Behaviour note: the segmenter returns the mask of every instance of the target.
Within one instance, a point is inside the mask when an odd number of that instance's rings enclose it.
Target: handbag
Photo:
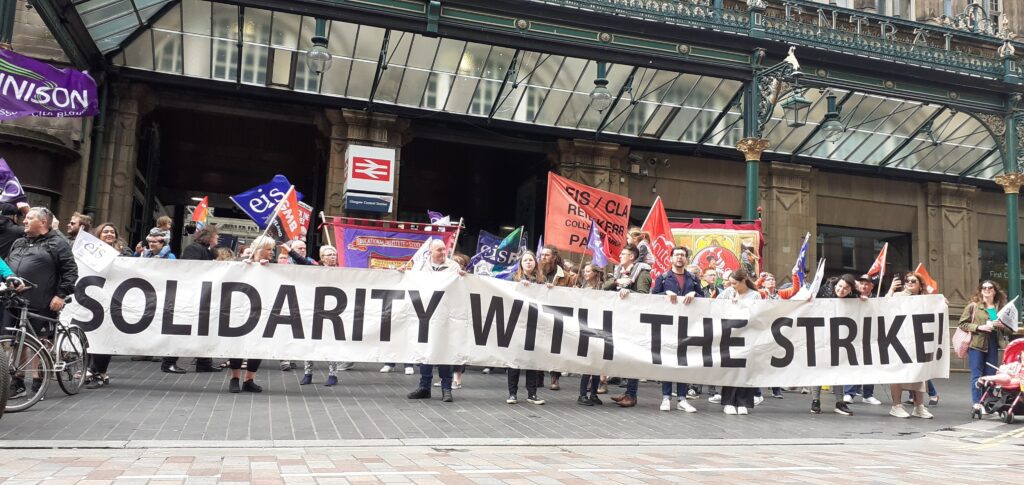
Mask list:
[[[969,346],[972,338],[972,334],[958,327],[952,338],[952,344],[956,355],[960,358],[965,358],[968,352]],[[972,312],[972,325],[976,319],[976,304],[971,304]]]

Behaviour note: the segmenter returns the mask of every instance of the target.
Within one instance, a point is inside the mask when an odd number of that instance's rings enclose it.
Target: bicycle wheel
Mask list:
[[[19,412],[29,408],[40,400],[44,396],[50,381],[48,373],[52,370],[52,360],[47,350],[35,341],[26,338],[23,342],[19,342],[20,335],[16,334],[0,337],[0,348],[5,354],[2,358],[6,358],[10,365],[11,382],[8,399],[4,409],[8,412]]]
[[[78,394],[84,383],[88,364],[87,345],[84,333],[77,327],[71,327],[65,332],[60,334],[54,349],[54,355],[59,357],[58,362],[64,366],[56,373],[59,386],[67,395]]]

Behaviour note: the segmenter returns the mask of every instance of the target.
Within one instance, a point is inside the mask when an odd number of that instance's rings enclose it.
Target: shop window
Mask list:
[[[1008,287],[1008,275],[1007,244],[998,242],[979,241],[979,249],[978,253],[980,273],[980,280],[992,280],[998,283],[1005,291]],[[1024,257],[1024,245],[1020,254]],[[1024,282],[1024,276],[1021,281]]]
[[[862,274],[867,272],[885,243],[889,244],[887,263],[885,273],[890,276],[894,272],[903,272],[911,270],[916,266],[911,254],[912,238],[910,234],[831,226],[817,226],[817,250],[818,258],[826,258],[826,276],[837,276],[845,273]]]

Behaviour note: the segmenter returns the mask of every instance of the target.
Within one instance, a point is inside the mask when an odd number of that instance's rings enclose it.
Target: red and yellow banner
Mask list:
[[[745,267],[755,279],[764,265],[761,259],[764,243],[760,221],[749,223],[736,223],[730,220],[722,222],[707,223],[696,220],[689,223],[676,222],[671,224],[672,230],[676,245],[686,246],[692,250],[691,264],[699,265],[702,271],[708,268],[714,268],[723,274],[727,274],[741,267]]]

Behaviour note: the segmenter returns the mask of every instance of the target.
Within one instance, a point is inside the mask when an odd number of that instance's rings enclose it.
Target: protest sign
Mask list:
[[[547,204],[544,239],[547,243],[559,249],[580,253],[586,251],[591,221],[597,223],[605,237],[605,248],[607,259],[618,264],[620,252],[626,243],[626,235],[631,205],[630,198],[584,185],[559,176],[551,172],[548,177]]]
[[[521,284],[484,277],[424,271],[390,271],[286,265],[249,265],[238,262],[174,261],[118,257],[101,272],[83,264],[73,301],[61,314],[63,321],[81,326],[88,334],[91,351],[102,354],[131,355],[237,357],[298,360],[335,360],[461,364],[639,377],[665,381],[754,387],[916,382],[949,376],[948,308],[939,294],[886,299],[817,299],[812,302],[773,300],[742,301],[698,299],[690,304],[671,304],[665,296],[633,294],[621,299],[611,292]]]

